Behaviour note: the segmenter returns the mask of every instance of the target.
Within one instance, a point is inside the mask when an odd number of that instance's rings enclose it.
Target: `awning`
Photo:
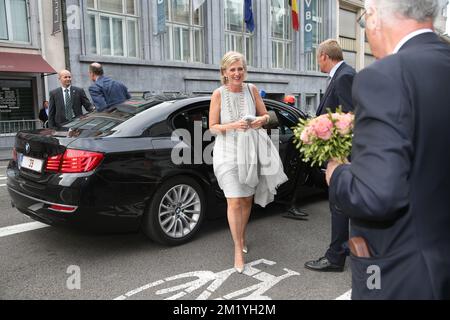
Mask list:
[[[30,73],[56,73],[56,71],[43,59],[41,55],[33,54],[14,53],[4,52],[0,52],[0,72],[7,72]]]

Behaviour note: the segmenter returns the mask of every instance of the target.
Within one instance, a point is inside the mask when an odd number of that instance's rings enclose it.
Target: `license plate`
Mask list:
[[[23,168],[24,168],[37,172],[42,172],[43,160],[38,159],[29,157],[27,156],[22,156],[20,167]]]

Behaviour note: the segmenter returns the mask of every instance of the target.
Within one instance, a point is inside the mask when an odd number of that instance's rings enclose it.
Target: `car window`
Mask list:
[[[194,122],[201,124],[202,130],[204,133],[209,127],[208,120],[209,114],[209,110],[206,106],[201,108],[198,108],[191,110],[184,111],[174,117],[173,121],[173,125],[175,129],[186,129],[191,132],[195,131],[194,130]]]
[[[268,111],[274,111],[276,115],[278,120],[278,124],[277,128],[279,129],[280,134],[284,135],[288,135],[293,134],[292,128],[297,122],[295,115],[287,111],[278,109],[273,107],[269,105],[266,106],[266,107]]]
[[[86,117],[82,118],[78,118],[62,126],[74,129],[93,130],[102,131],[106,131],[110,130],[122,122],[121,120],[102,117]]]
[[[288,112],[283,110],[279,110],[277,113],[278,118],[280,123],[280,127],[279,127],[281,135],[282,134],[293,134],[292,127],[295,126],[296,122],[295,116]]]

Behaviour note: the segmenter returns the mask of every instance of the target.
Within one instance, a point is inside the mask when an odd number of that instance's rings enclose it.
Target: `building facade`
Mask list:
[[[55,72],[66,68],[72,72],[73,84],[87,89],[91,83],[88,77],[88,65],[93,62],[103,63],[106,74],[125,83],[133,95],[140,96],[143,92],[166,93],[181,92],[199,94],[209,94],[220,85],[219,64],[224,53],[230,50],[240,51],[246,56],[249,67],[248,80],[266,93],[267,97],[280,100],[287,94],[297,96],[296,106],[309,114],[314,114],[326,85],[326,75],[317,70],[316,49],[319,43],[328,38],[338,38],[344,52],[344,59],[358,71],[374,61],[364,33],[356,21],[363,11],[364,0],[297,0],[299,16],[299,31],[294,30],[289,0],[252,0],[254,30],[249,32],[245,22],[244,0],[204,0],[200,7],[194,10],[194,0],[0,0],[0,123],[36,119],[43,100],[48,99],[48,92],[59,85]],[[446,17],[444,11],[437,21],[437,31],[444,33]],[[16,55],[12,63],[5,63],[5,53]],[[16,130],[10,126],[8,130],[2,128],[0,134]],[[28,59],[31,55],[40,56],[40,61]]]
[[[137,0],[67,0],[70,66],[75,82],[85,88],[89,86],[88,65],[95,61],[101,62],[108,75],[125,83],[133,94],[138,95],[146,91],[158,93],[169,92],[182,92],[198,94],[209,94],[220,85],[219,66],[223,54],[231,49],[245,53],[249,67],[248,81],[265,91],[268,97],[281,100],[286,94],[297,96],[297,106],[313,115],[326,86],[326,75],[319,72],[316,60],[316,49],[319,43],[328,38],[337,38],[341,27],[343,35],[340,39],[350,63],[359,69],[366,64],[364,46],[357,44],[363,34],[356,22],[356,15],[361,12],[363,1],[298,0],[300,26],[298,31],[293,30],[291,10],[288,0],[268,0],[252,2],[254,25],[253,32],[248,31],[245,22],[244,0],[207,0],[195,11],[192,0],[141,1]],[[161,26],[158,22],[158,2],[164,10],[163,24],[164,32],[160,32]],[[338,22],[341,10],[345,14],[343,23]]]
[[[58,68],[63,68],[65,64],[60,58],[64,56],[63,37],[61,32],[54,32],[53,19],[49,13],[53,12],[52,2],[48,1],[6,0],[0,0],[0,143],[0,147],[9,147],[12,143],[14,134],[19,130],[40,127],[40,122],[36,120],[42,103],[46,98],[48,87],[56,86],[56,76],[52,76]],[[59,3],[55,8],[59,10],[54,12],[60,13],[61,9]],[[44,16],[51,17],[44,20]]]

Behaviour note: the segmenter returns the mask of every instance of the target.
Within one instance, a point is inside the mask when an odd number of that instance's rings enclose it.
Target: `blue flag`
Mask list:
[[[244,18],[246,25],[247,31],[253,32],[255,27],[254,22],[252,10],[252,0],[245,0],[244,9]]]

